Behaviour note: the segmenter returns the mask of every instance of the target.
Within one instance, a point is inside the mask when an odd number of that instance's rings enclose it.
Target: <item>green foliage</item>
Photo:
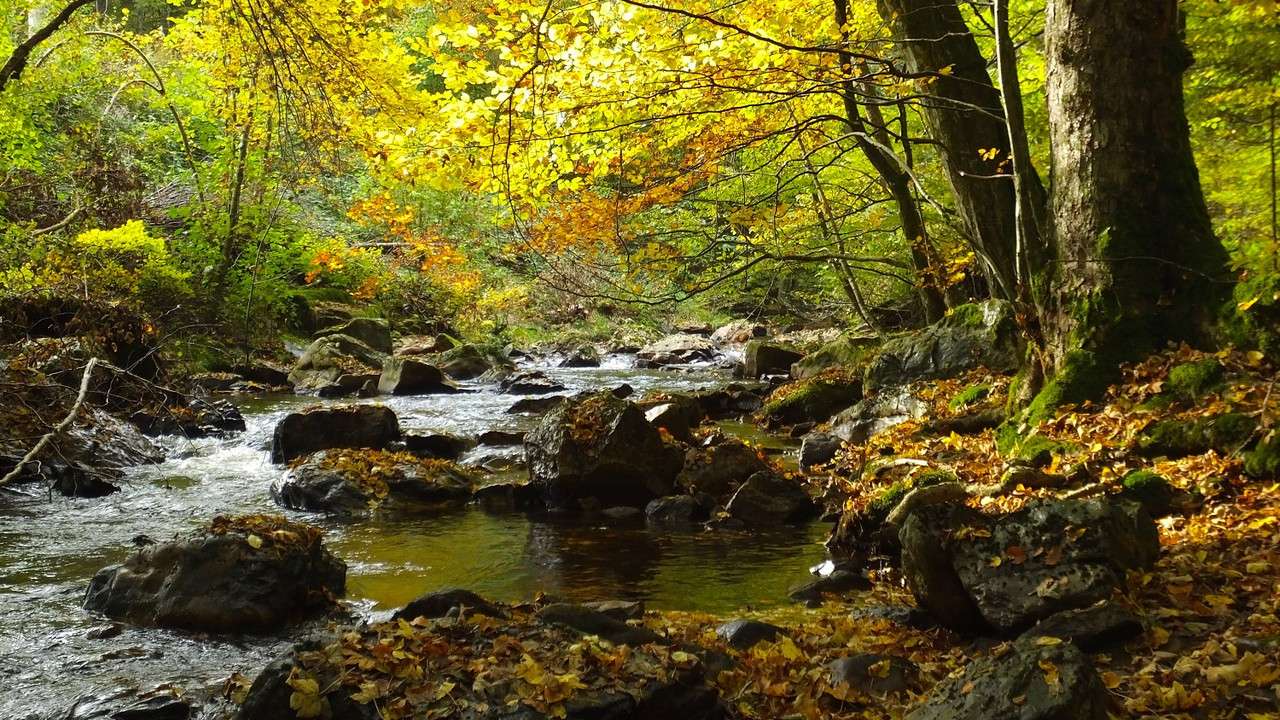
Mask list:
[[[986,399],[990,394],[991,390],[991,386],[986,384],[968,386],[951,399],[948,403],[948,409],[955,411],[980,402]]]

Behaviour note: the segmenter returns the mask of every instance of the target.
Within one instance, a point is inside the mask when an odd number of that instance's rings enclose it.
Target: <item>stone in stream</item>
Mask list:
[[[560,367],[571,368],[600,367],[601,362],[600,355],[596,348],[590,345],[583,345],[569,352],[566,356],[559,364]]]
[[[542,395],[562,392],[566,389],[564,385],[552,379],[542,372],[534,370],[517,372],[503,379],[499,385],[503,393],[519,395]]]
[[[781,343],[757,339],[748,342],[744,355],[744,375],[748,378],[758,378],[765,375],[789,375],[792,364],[803,358],[803,353]]]
[[[454,588],[447,588],[420,595],[392,616],[393,620],[403,619],[411,621],[418,617],[433,618],[444,617],[456,608],[466,608],[468,612],[477,613],[496,618],[508,617],[507,610],[469,590]]]
[[[290,469],[283,482],[271,487],[271,496],[282,506],[292,509],[334,513],[340,515],[360,515],[374,510],[401,513],[429,513],[460,506],[470,500],[479,480],[477,475],[446,460],[425,459],[409,454],[374,450],[332,449],[315,453]]]
[[[806,468],[828,462],[834,458],[844,443],[840,438],[825,432],[811,432],[803,436],[800,452],[799,460],[801,468]]]
[[[580,508],[589,497],[597,507],[633,506],[642,508],[653,498],[672,493],[675,477],[683,463],[683,454],[678,446],[664,441],[658,429],[646,421],[641,410],[633,404],[606,391],[574,398],[549,412],[525,440],[526,457],[532,485],[538,489],[549,506],[557,508]]]
[[[635,353],[637,360],[657,365],[675,365],[709,361],[715,359],[716,348],[709,339],[703,336],[687,334],[672,334],[645,346]]]
[[[324,396],[340,396],[354,394],[370,379],[376,384],[388,356],[349,336],[338,334],[318,338],[307,348],[290,373],[289,380],[299,394],[312,393]]]
[[[1098,676],[1091,659],[1071,643],[1041,644],[1036,637],[1013,642],[1010,651],[997,657],[991,654],[970,662],[962,674],[943,681],[934,688],[923,705],[907,715],[905,720],[956,720],[970,718],[989,720],[1106,720],[1109,695]]]
[[[410,453],[419,457],[449,460],[456,460],[465,452],[477,446],[477,439],[445,433],[439,433],[424,435],[405,433],[402,439],[405,450]]]
[[[392,342],[390,324],[386,319],[357,317],[353,318],[341,325],[325,328],[314,333],[313,338],[317,339],[337,335],[345,335],[378,352],[387,355],[392,354]]]
[[[360,448],[383,449],[400,438],[398,419],[392,409],[379,405],[357,405],[351,406],[310,409],[288,415],[278,423],[273,433],[272,450],[272,462],[281,463],[325,449],[338,448]]]
[[[770,470],[753,474],[734,494],[725,508],[731,516],[750,525],[761,525],[803,522],[816,517],[820,508],[797,482],[783,477]]]
[[[691,492],[704,492],[725,499],[745,483],[752,475],[769,470],[769,466],[757,450],[736,439],[727,440],[708,448],[692,448],[685,453],[684,466],[677,481]]]
[[[92,579],[84,601],[85,609],[141,625],[224,633],[271,632],[334,608],[332,597],[345,592],[346,565],[324,547],[317,529],[280,518],[257,516],[230,518],[220,516],[205,528],[179,540],[142,547],[122,564],[101,569]]]
[[[484,377],[498,378],[504,377],[514,371],[515,365],[503,355],[500,349],[484,347],[468,343],[460,345],[435,356],[435,364],[451,379],[461,381]]]
[[[385,362],[378,380],[378,391],[383,394],[398,395],[451,394],[460,392],[459,388],[446,380],[442,371],[433,365],[413,357],[392,357]]]

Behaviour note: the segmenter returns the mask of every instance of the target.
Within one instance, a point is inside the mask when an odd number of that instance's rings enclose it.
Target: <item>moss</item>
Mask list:
[[[967,387],[950,400],[948,404],[948,408],[953,411],[975,404],[984,400],[990,395],[991,389],[991,385],[982,384]]]
[[[1261,443],[1252,451],[1246,454],[1244,460],[1244,469],[1248,475],[1258,478],[1277,478],[1280,474],[1280,432],[1273,432],[1266,442]]]
[[[1103,362],[1098,353],[1087,350],[1074,350],[1067,353],[1062,368],[1047,382],[1028,408],[1024,421],[1031,427],[1052,418],[1059,407],[1070,404],[1078,404],[1103,397],[1109,386],[1120,379],[1118,363]]]
[[[907,494],[916,489],[958,481],[958,477],[952,472],[940,470],[930,470],[921,473],[911,478],[897,482],[881,491],[872,501],[868,507],[868,513],[874,516],[881,517],[887,516],[903,499]]]
[[[1153,423],[1143,430],[1137,441],[1137,450],[1148,457],[1163,456],[1175,458],[1214,450],[1223,455],[1233,453],[1245,447],[1250,441],[1257,427],[1257,421],[1241,413],[1228,413],[1222,415],[1198,418],[1194,420],[1166,420]]]
[[[962,327],[979,328],[985,325],[984,313],[979,305],[971,303],[954,307],[938,325],[946,327]]]
[[[1176,494],[1174,489],[1166,477],[1148,469],[1139,469],[1126,474],[1122,480],[1122,495],[1140,503],[1155,515],[1164,515]]]
[[[833,414],[860,400],[862,396],[862,381],[855,370],[834,366],[809,379],[798,381],[778,388],[764,405],[761,413],[767,422],[774,424],[792,424],[807,421],[824,421]]]
[[[1219,387],[1222,383],[1225,375],[1225,370],[1216,358],[1208,358],[1200,361],[1181,364],[1173,368],[1168,374],[1162,394],[1171,394],[1175,399],[1187,402],[1197,402],[1208,393]]]

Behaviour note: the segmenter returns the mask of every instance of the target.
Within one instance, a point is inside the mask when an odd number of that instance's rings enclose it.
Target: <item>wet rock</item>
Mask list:
[[[983,515],[954,502],[925,506],[909,514],[900,531],[903,571],[919,605],[933,612],[946,625],[958,630],[980,630],[986,625],[1003,634],[1015,634],[1062,610],[1086,608],[1124,588],[1126,572],[1151,567],[1160,549],[1154,522],[1139,505],[1098,500],[1031,500],[1021,511],[998,517]]]
[[[238,374],[225,372],[208,372],[190,376],[187,381],[198,390],[207,393],[230,392],[236,384],[241,382],[245,379]]]
[[[455,380],[469,380],[488,375],[496,379],[513,371],[516,367],[497,349],[487,348],[467,343],[451,349],[436,356],[435,363],[446,375]]]
[[[664,643],[664,638],[646,628],[631,626],[604,613],[584,606],[570,603],[554,603],[544,607],[537,612],[537,616],[542,622],[565,626],[587,635],[596,635],[615,644],[623,644],[635,646],[651,643]]]
[[[246,427],[245,420],[236,406],[226,400],[210,402],[199,398],[188,398],[183,405],[176,405],[150,410],[140,410],[130,415],[130,421],[147,436],[176,435],[192,438],[215,436],[244,431]]]
[[[307,348],[290,373],[288,379],[297,393],[312,393],[327,396],[340,396],[354,394],[370,377],[376,383],[388,356],[346,335],[336,334],[317,339]]]
[[[516,402],[507,410],[507,414],[542,414],[560,406],[568,399],[563,396],[550,396],[524,398]]]
[[[750,378],[757,378],[767,375],[789,375],[792,364],[802,359],[804,354],[784,344],[757,339],[752,341],[747,344],[744,355],[744,376]]]
[[[638,507],[630,506],[617,506],[613,507],[608,507],[600,510],[600,514],[609,520],[615,523],[625,523],[639,521],[644,518],[644,510]]]
[[[573,507],[586,498],[595,498],[601,508],[625,505],[642,507],[655,497],[670,494],[683,460],[679,448],[664,441],[657,428],[647,422],[638,407],[607,392],[579,396],[551,411],[526,438],[525,447],[531,481],[551,507]]]
[[[46,468],[42,468],[41,472],[50,479],[52,488],[61,495],[68,497],[94,498],[103,497],[119,491],[120,487],[111,482],[112,475],[105,474],[79,462],[53,464]]]
[[[271,487],[271,496],[282,506],[293,509],[349,515],[358,515],[374,510],[402,513],[426,513],[459,506],[469,501],[478,483],[478,477],[448,461],[423,459],[410,455],[376,451],[353,452],[349,449],[334,449],[315,453],[289,471],[283,482]]]
[[[714,329],[710,323],[690,320],[678,322],[672,325],[671,330],[676,333],[683,334],[689,334],[709,337],[712,333]]]
[[[707,519],[707,513],[699,504],[695,498],[689,495],[678,495],[658,498],[650,502],[645,509],[645,516],[648,523],[659,526],[684,525],[690,525]]]
[[[819,508],[797,482],[779,476],[772,472],[759,472],[749,478],[734,494],[726,506],[727,512],[733,517],[751,525],[773,524],[802,522],[816,517]]]
[[[600,355],[595,347],[588,345],[583,345],[569,352],[563,360],[559,363],[560,367],[573,368],[599,367],[601,363]]]
[[[385,355],[392,354],[392,342],[389,322],[384,319],[358,317],[349,320],[343,324],[318,331],[312,336],[316,339],[336,335],[345,335],[370,348]]]
[[[456,608],[466,608],[469,613],[477,613],[496,618],[502,618],[508,615],[508,610],[469,590],[454,588],[447,588],[430,592],[417,597],[392,616],[393,620],[403,619],[411,621],[418,617],[431,618],[444,617]]]
[[[982,718],[986,720],[1103,720],[1107,718],[1108,693],[1103,686],[1089,657],[1071,644],[1037,645],[1033,639],[1013,642],[1012,650],[998,658],[987,656],[971,662],[960,676],[947,679],[934,688],[923,705],[906,716],[906,720],[955,720],[963,718]],[[1054,667],[1057,676],[1049,676],[1045,667]]]
[[[476,490],[474,494],[474,498],[480,508],[488,512],[510,512],[535,508],[542,503],[537,490],[527,483],[523,482],[507,482],[487,485]]]
[[[709,362],[715,358],[716,350],[711,341],[702,336],[686,334],[673,334],[642,347],[636,354],[637,359],[658,365],[666,365],[687,364],[697,362]]]
[[[827,371],[809,379],[782,386],[766,399],[761,411],[767,425],[773,427],[809,422],[815,423],[827,421],[834,414],[856,403],[863,397],[861,379],[849,371],[840,369]]]
[[[625,622],[629,620],[638,620],[642,618],[645,612],[644,602],[637,601],[609,600],[583,603],[584,606],[621,622]]]
[[[563,384],[553,380],[541,371],[522,371],[510,375],[499,384],[503,393],[524,395],[545,394],[562,392],[566,389]]]
[[[828,682],[833,689],[844,683],[850,689],[869,696],[881,698],[908,690],[913,685],[913,678],[919,673],[915,664],[901,657],[871,653],[861,653],[852,656],[838,659],[827,664]]]
[[[398,395],[450,394],[459,392],[458,388],[446,380],[442,371],[434,365],[412,357],[395,357],[387,360],[378,379],[378,391],[383,394]]]
[[[1085,608],[1062,611],[1047,618],[1025,632],[1022,637],[1052,637],[1071,642],[1087,652],[1093,652],[1125,642],[1141,634],[1144,629],[1140,618],[1119,604],[1108,601]]]
[[[730,440],[706,449],[693,448],[686,452],[683,471],[679,475],[678,482],[685,488],[695,492],[704,492],[716,496],[725,496],[737,490],[753,475],[771,469],[757,450],[738,440]]]
[[[384,449],[400,438],[398,419],[390,408],[374,405],[357,405],[341,407],[317,408],[289,414],[277,424],[273,434],[272,447],[272,462],[281,463],[321,450],[335,448],[357,448]]]
[[[757,412],[762,406],[762,401],[758,393],[744,388],[732,386],[726,389],[698,393],[694,397],[699,403],[707,416],[713,419],[723,419]]]
[[[745,651],[761,642],[776,642],[779,636],[787,637],[786,630],[778,626],[755,620],[740,619],[727,622],[717,627],[715,631],[717,636],[731,647],[740,651]]]
[[[663,398],[668,401],[648,406],[643,405],[646,419],[657,427],[665,430],[675,438],[683,442],[692,442],[692,431],[700,427],[705,417],[705,413],[697,400],[689,396],[679,395],[669,395]]]
[[[315,529],[281,519],[255,533],[253,524],[238,526],[224,518],[217,518],[211,526],[180,540],[142,547],[123,564],[102,569],[92,579],[85,598],[85,609],[144,626],[159,626],[211,632],[271,632],[333,607],[331,597],[344,593],[346,566],[323,546]]]
[[[828,462],[834,458],[844,443],[840,438],[824,432],[811,432],[804,436],[802,440],[799,458],[801,468],[806,468]]]
[[[522,445],[527,434],[523,432],[513,432],[497,430],[492,430],[479,434],[478,439],[479,445],[498,447],[517,445]]]
[[[981,366],[1000,372],[1014,372],[1023,358],[1021,337],[1012,306],[1004,301],[988,300],[984,302],[957,307],[939,322],[909,336],[892,339],[884,343],[881,351],[866,369],[865,384],[868,391],[923,380],[945,379],[955,377],[967,370]]]
[[[717,329],[711,333],[710,339],[713,344],[720,347],[744,344],[754,338],[763,337],[768,334],[767,329],[763,326],[744,319],[737,319]]]
[[[419,457],[449,460],[456,460],[465,452],[477,446],[477,441],[472,438],[449,434],[441,433],[426,435],[407,433],[401,438],[406,451]]]
[[[891,387],[864,399],[852,407],[838,414],[830,420],[832,434],[851,444],[862,444],[876,434],[907,421],[924,417],[929,411],[928,404],[916,398],[904,387]]]

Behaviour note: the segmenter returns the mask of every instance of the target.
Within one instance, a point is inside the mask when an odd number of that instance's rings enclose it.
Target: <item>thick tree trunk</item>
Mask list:
[[[1047,294],[1040,315],[1047,346],[1047,370],[1061,373],[1077,361],[1102,371],[1173,341],[1206,341],[1213,316],[1229,290],[1226,253],[1212,230],[1192,153],[1183,102],[1181,75],[1191,60],[1181,41],[1177,0],[1049,0],[1047,12],[1048,103],[1052,144],[1052,195],[1049,221],[1057,258],[1043,274]]]
[[[1015,249],[1017,223],[1013,182],[1009,178],[991,179],[1009,152],[1009,137],[1000,97],[987,72],[987,63],[954,0],[878,0],[880,15],[890,23],[910,73],[941,73],[931,83],[924,111],[931,135],[939,144],[956,206],[976,253],[980,256],[992,297],[1017,298]],[[1037,179],[1027,189],[1033,202],[1043,203],[1044,190]],[[981,152],[994,149],[994,159],[985,159]]]

